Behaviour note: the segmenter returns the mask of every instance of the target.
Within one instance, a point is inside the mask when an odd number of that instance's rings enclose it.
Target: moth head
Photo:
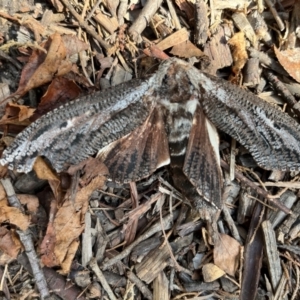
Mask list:
[[[162,99],[168,98],[167,100],[173,103],[185,103],[194,98],[197,93],[198,95],[198,87],[196,77],[194,73],[197,71],[193,66],[188,63],[175,58],[170,58],[161,64],[159,70],[154,76],[154,86],[158,97]]]
[[[197,83],[197,70],[188,63],[175,58],[171,58],[161,64],[158,71],[152,76],[150,84],[151,88],[151,96],[155,101],[172,114],[176,113],[181,113],[185,114],[187,112],[193,115],[199,103],[199,86]]]

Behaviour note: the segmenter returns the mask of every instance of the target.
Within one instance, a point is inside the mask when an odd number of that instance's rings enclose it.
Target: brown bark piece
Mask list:
[[[224,30],[220,25],[216,33],[211,39],[204,47],[204,52],[210,59],[211,63],[210,67],[211,71],[208,73],[215,74],[217,69],[220,69],[231,65],[233,61],[232,59],[232,55],[228,45],[225,41],[226,39]]]

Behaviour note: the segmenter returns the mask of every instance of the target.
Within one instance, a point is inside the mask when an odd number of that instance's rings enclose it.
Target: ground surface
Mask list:
[[[300,203],[298,199],[300,185],[298,172],[271,172],[259,168],[246,150],[225,134],[220,131],[224,207],[214,228],[201,219],[183,195],[174,187],[167,167],[161,168],[145,179],[136,183],[120,184],[106,181],[107,168],[94,157],[65,173],[57,174],[46,161],[38,158],[31,173],[22,174],[1,167],[2,180],[0,212],[1,299],[40,299],[50,297],[61,299],[300,299],[299,223]],[[195,63],[197,68],[226,79],[260,96],[262,100],[277,106],[298,121],[300,53],[299,49],[300,1],[283,1],[276,4],[250,1],[190,1],[186,0],[146,1],[47,1],[8,1],[0,0],[0,69],[2,150],[8,146],[19,132],[46,113],[61,105],[84,95],[137,78],[146,77],[155,72],[160,61],[173,56]]]

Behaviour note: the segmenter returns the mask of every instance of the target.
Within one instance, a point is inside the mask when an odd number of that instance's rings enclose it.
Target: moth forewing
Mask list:
[[[150,90],[149,81],[133,80],[125,84],[121,84],[115,87],[80,98],[58,108],[44,115],[21,132],[7,149],[3,153],[0,163],[18,171],[28,173],[32,168],[35,160],[37,156],[46,156],[52,164],[57,172],[61,172],[69,166],[79,163],[91,155],[95,154],[100,148],[124,136],[132,131],[144,121],[148,117],[149,104],[145,102],[141,101]]]

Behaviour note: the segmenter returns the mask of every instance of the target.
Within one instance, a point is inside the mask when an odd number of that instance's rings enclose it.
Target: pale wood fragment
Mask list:
[[[205,70],[211,74],[215,74],[217,69],[220,69],[229,66],[231,66],[233,62],[232,55],[230,49],[228,45],[225,41],[226,41],[225,31],[223,27],[219,26],[216,32],[210,40],[210,41],[205,44],[204,48],[204,52],[210,59],[211,64],[210,67],[209,71]],[[224,41],[225,42],[220,42],[220,41]]]
[[[168,0],[166,0],[169,10],[170,13],[172,17],[172,19],[174,23],[175,28],[178,30],[182,29],[181,28],[180,22],[173,4],[172,1]]]
[[[214,3],[214,8],[217,10],[231,9],[232,10],[241,10],[246,9],[249,5],[251,1],[243,0],[235,0],[227,1],[219,0],[215,0]]]
[[[262,223],[262,227],[265,244],[265,247],[267,259],[271,282],[273,290],[276,290],[281,278],[282,274],[282,269],[280,263],[280,259],[277,247],[276,239],[274,230],[273,230],[271,222],[267,220]]]
[[[91,259],[92,257],[92,242],[91,223],[91,216],[90,212],[87,212],[85,215],[85,229],[82,235],[82,265],[85,267]]]
[[[166,244],[163,248],[159,248],[159,247],[150,252],[147,258],[142,261],[142,263],[136,265],[135,269],[138,277],[145,282],[149,284],[150,283],[157,277],[160,272],[164,270],[164,269],[168,264],[168,259],[170,256],[169,250],[167,245]]]
[[[195,18],[195,27],[196,25],[195,31],[195,35],[194,39],[196,44],[200,45],[204,45],[206,43],[208,36],[209,28],[208,30],[209,22],[208,18],[207,13],[208,15],[207,9],[207,5],[204,0],[197,0],[195,4],[196,17]]]
[[[259,84],[261,75],[261,71],[259,67],[259,62],[258,58],[252,58],[248,59],[243,71],[244,76],[243,78],[244,80],[243,85],[253,87]]]
[[[113,34],[117,29],[119,24],[118,23],[117,19],[114,17],[109,18],[108,16],[104,14],[100,11],[98,11],[96,15],[93,17],[97,23],[99,23],[105,30],[111,34]]]
[[[170,35],[157,44],[157,47],[162,50],[164,50],[188,40],[189,38],[189,34],[185,27],[179,30]]]
[[[258,44],[257,45],[257,41],[258,43],[256,35],[254,31],[245,14],[237,12],[232,15],[232,18],[236,26],[242,31],[251,43],[254,48],[257,48]]]
[[[286,215],[284,212],[275,210],[269,210],[267,215],[267,219],[272,223],[272,227],[274,228],[280,224],[286,217]],[[287,207],[291,209],[297,199],[297,196],[292,191],[288,190],[280,196],[280,202],[284,204]]]
[[[169,282],[164,272],[162,270],[155,279],[153,283],[153,300],[168,300],[170,299],[169,290]]]

